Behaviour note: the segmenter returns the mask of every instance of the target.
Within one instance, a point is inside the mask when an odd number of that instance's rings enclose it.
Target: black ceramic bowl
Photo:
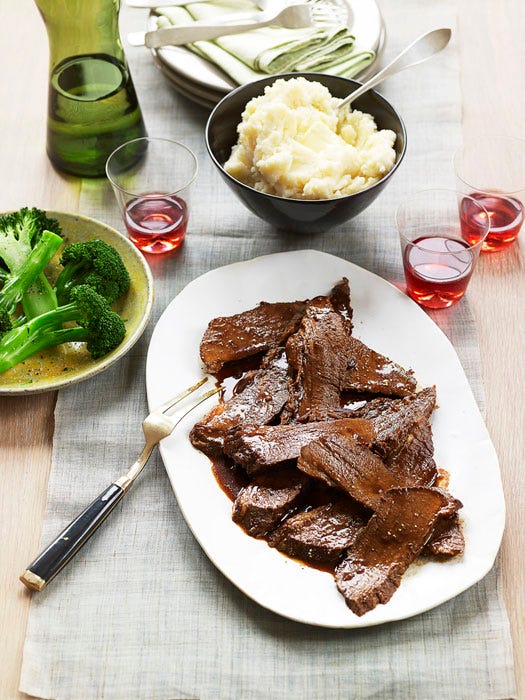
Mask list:
[[[280,228],[301,233],[316,233],[328,230],[356,216],[372,203],[394,174],[403,159],[406,148],[406,131],[402,119],[390,103],[377,92],[370,90],[352,104],[354,108],[373,115],[379,129],[390,129],[397,134],[395,145],[396,161],[392,170],[377,183],[363,191],[335,199],[311,200],[290,199],[260,192],[236,180],[224,170],[223,165],[229,157],[233,146],[237,140],[237,126],[241,121],[243,111],[249,100],[262,94],[266,86],[270,85],[280,78],[304,77],[325,85],[334,97],[344,98],[361,85],[357,80],[314,73],[293,73],[284,75],[273,76],[244,85],[231,92],[219,102],[212,112],[206,126],[206,142],[209,153],[224,180],[249,210],[264,220]]]

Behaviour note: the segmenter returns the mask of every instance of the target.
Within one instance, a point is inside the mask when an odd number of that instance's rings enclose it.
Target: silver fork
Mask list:
[[[178,46],[203,40],[210,40],[221,36],[236,34],[268,26],[279,26],[289,28],[298,28],[311,27],[313,23],[311,9],[307,2],[286,6],[276,14],[270,11],[251,15],[233,15],[221,22],[199,21],[190,24],[162,28],[148,32],[132,32],[127,35],[128,42],[133,46],[140,46],[145,45],[152,50],[164,46]],[[229,24],[234,21],[242,23]]]
[[[221,388],[214,388],[196,397],[189,407],[182,408],[173,414],[167,415],[169,410],[189,396],[206,382],[208,378],[202,380],[158,407],[145,418],[142,424],[145,437],[145,445],[140,455],[127,472],[116,480],[106,489],[58,535],[56,539],[31,563],[19,578],[26,587],[33,590],[40,591],[63,569],[94,533],[128,491],[146,464],[155,446],[164,438],[170,435],[179,422],[193,409],[219,391]]]

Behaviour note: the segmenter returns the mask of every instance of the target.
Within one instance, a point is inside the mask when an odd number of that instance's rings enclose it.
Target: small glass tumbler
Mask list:
[[[490,230],[490,220],[482,204],[470,197],[459,196],[454,190],[442,189],[429,189],[415,194],[407,199],[397,208],[396,219],[400,240],[408,295],[422,306],[433,309],[450,307],[463,297],[483,244]],[[464,232],[465,225],[462,217],[463,203],[466,199],[479,220],[479,225],[467,239]]]
[[[142,252],[153,254],[160,254],[172,251],[181,246],[186,233],[189,216],[191,186],[196,177],[198,168],[196,157],[189,148],[178,142],[162,138],[146,137],[132,140],[119,146],[109,157],[106,164],[106,173],[121,209],[122,217],[130,239]]]
[[[477,228],[484,223],[479,220],[477,210],[471,208],[470,199],[478,201],[484,206],[490,219],[491,229],[482,247],[483,251],[494,252],[502,250],[508,246],[517,238],[524,219],[525,179],[523,168],[525,161],[525,140],[509,137],[492,137],[488,136],[481,141],[470,141],[457,151],[454,157],[457,190],[462,195],[469,195],[462,198],[461,207],[463,217],[466,223],[466,235],[470,237],[470,232],[477,237]]]

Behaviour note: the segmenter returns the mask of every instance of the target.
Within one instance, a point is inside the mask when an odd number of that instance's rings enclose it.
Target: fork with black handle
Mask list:
[[[138,458],[126,473],[111,484],[81,513],[61,532],[58,536],[27,568],[19,578],[25,586],[32,590],[41,591],[63,569],[95,532],[126,494],[146,464],[155,446],[164,438],[170,435],[179,422],[193,409],[219,391],[219,388],[214,388],[194,398],[190,406],[180,409],[172,415],[166,415],[169,410],[189,396],[206,382],[206,377],[196,384],[171,399],[156,409],[146,417],[142,424],[145,437],[145,445]]]

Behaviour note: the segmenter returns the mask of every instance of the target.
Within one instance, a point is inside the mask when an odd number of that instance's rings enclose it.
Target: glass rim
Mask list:
[[[483,194],[489,194],[516,195],[521,192],[525,192],[525,181],[522,188],[510,190],[502,190],[492,189],[488,190],[485,188],[477,187],[473,184],[465,179],[459,172],[458,160],[468,146],[479,142],[480,140],[510,142],[520,144],[525,150],[525,139],[512,136],[502,136],[482,135],[477,139],[469,139],[456,149],[452,160],[455,174],[458,180],[464,185]]]
[[[451,240],[460,241],[468,246],[464,249],[475,251],[478,247],[481,248],[491,230],[491,222],[489,214],[486,208],[475,199],[468,195],[464,195],[454,190],[447,188],[428,188],[426,189],[417,191],[400,203],[396,209],[395,218],[398,235],[406,245],[411,245],[423,251],[439,255],[454,255],[459,251],[442,252],[440,253],[436,251],[418,244],[401,232],[399,222],[399,214],[402,207],[410,200],[420,195],[433,192],[444,192],[452,194],[456,197],[460,196],[463,199],[468,199],[476,204],[486,215],[486,219],[488,223],[485,233],[476,243],[472,244],[467,240],[454,236],[442,235]]]
[[[198,174],[198,162],[197,158],[191,149],[183,143],[164,137],[153,137],[147,136],[130,140],[119,145],[108,157],[106,161],[105,168],[107,178],[113,187],[124,194],[132,196],[140,196],[146,198],[156,198],[161,194],[165,196],[169,196],[176,195],[191,185],[195,180]],[[174,190],[166,192],[147,193],[133,192],[124,188],[118,184],[110,174],[109,169],[109,163],[113,156],[119,151],[137,142],[147,142],[163,142],[180,147],[186,151],[192,158],[194,167],[192,175],[184,185]]]

